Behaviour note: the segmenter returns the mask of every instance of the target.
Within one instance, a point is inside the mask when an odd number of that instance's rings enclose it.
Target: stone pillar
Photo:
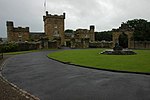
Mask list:
[[[126,33],[128,36],[128,48],[134,48],[134,43],[133,36],[133,32],[128,32]]]
[[[92,25],[90,27],[90,32],[89,37],[91,42],[92,40],[92,42],[95,41],[95,31],[94,33],[95,29],[95,27],[96,26]]]
[[[115,45],[118,41],[119,43],[119,37],[121,33],[119,32],[113,32],[113,46],[111,47],[115,47]]]
[[[7,30],[7,38],[9,42],[12,41],[13,41],[13,33],[14,25],[12,21],[8,21],[6,22]]]

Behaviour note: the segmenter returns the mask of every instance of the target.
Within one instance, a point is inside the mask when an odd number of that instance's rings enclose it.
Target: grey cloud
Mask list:
[[[94,24],[96,26],[96,30],[98,31],[109,30],[113,28],[117,28],[123,22],[128,20],[129,19],[141,18],[145,19],[150,20],[150,15],[149,10],[150,8],[149,3],[150,5],[150,0],[47,0],[47,9],[49,13],[56,14],[61,14],[66,11],[66,28],[70,28],[74,29],[81,28],[88,28],[90,24]],[[6,27],[5,25],[7,20],[12,20],[14,21],[16,26],[29,26],[31,31],[43,31],[43,21],[42,17],[44,13],[45,15],[44,8],[44,1],[46,0],[0,0],[0,31],[0,37],[6,37]]]

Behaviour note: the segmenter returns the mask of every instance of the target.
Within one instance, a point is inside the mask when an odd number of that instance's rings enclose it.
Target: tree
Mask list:
[[[132,20],[128,20],[126,23],[129,27],[134,28],[134,40],[137,41],[150,41],[150,22],[146,21],[148,20],[140,19],[136,19]]]
[[[110,31],[106,31],[102,32],[95,32],[95,40],[98,41],[102,41],[103,40],[108,41],[112,41],[112,32]]]
[[[65,29],[65,33],[70,34],[68,33],[72,34],[75,32],[71,29],[67,29],[66,31]]]

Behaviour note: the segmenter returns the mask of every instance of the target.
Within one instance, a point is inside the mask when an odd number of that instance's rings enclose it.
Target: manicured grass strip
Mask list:
[[[74,64],[86,66],[90,66],[92,67],[105,69],[116,70],[124,71],[137,72],[143,72],[150,73],[150,50],[136,50],[134,51],[138,54],[136,55],[106,55],[98,54],[104,50],[102,49],[83,49],[81,50],[66,50],[52,53],[48,55],[48,57],[65,62],[70,62],[68,63]]]

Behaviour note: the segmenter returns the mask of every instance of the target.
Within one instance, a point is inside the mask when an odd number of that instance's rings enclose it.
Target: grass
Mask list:
[[[134,51],[138,54],[136,55],[106,55],[98,54],[104,50],[105,49],[83,49],[81,50],[66,50],[52,53],[48,55],[48,57],[65,62],[69,62],[69,63],[81,65],[85,66],[89,66],[97,68],[107,69],[116,70],[124,71],[137,72],[145,72],[150,73],[150,50],[136,50]]]

